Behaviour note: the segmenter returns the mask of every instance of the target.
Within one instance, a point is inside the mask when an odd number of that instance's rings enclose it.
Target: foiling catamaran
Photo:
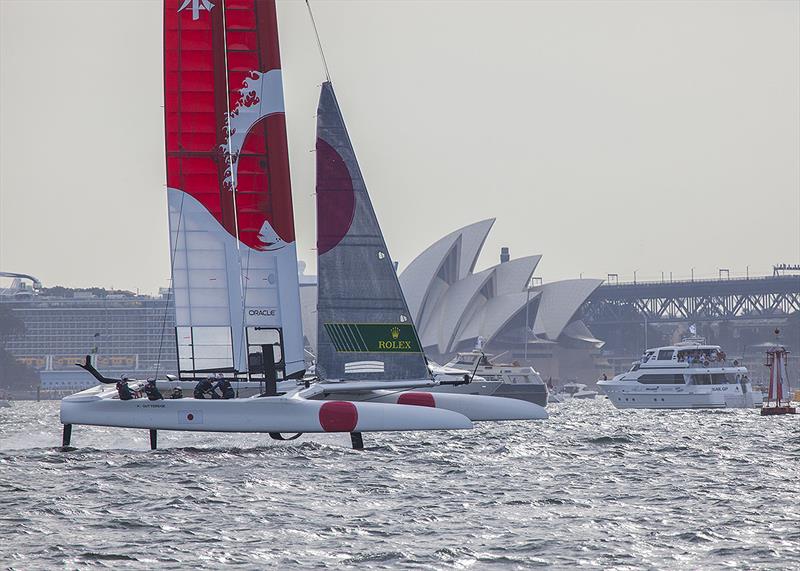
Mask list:
[[[275,0],[220,0],[217,4],[200,0],[164,0],[164,68],[167,186],[179,377],[159,382],[160,388],[191,386],[199,379],[213,374],[229,377],[240,396],[255,392],[249,398],[217,399],[121,400],[112,380],[95,371],[89,359],[82,366],[97,377],[101,385],[62,399],[63,446],[69,446],[73,424],[149,429],[151,449],[157,446],[157,430],[268,433],[278,441],[293,433],[350,432],[354,448],[364,447],[361,432],[470,429],[474,420],[510,420],[542,418],[543,408],[522,401],[470,395],[433,394],[413,390],[437,385],[431,379],[393,267],[358,168],[330,81],[322,86],[317,149],[320,265],[329,269],[320,273],[320,368],[326,371],[326,380],[306,381],[295,239]],[[387,292],[390,303],[377,312],[375,303],[364,312],[358,307],[366,291]]]

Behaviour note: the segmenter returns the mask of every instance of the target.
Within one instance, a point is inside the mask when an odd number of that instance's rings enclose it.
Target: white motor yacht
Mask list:
[[[475,375],[475,382],[480,376],[484,379],[482,391],[494,388],[493,392],[477,394],[491,394],[491,396],[513,398],[531,402],[544,407],[548,401],[548,389],[538,372],[529,366],[522,366],[518,364],[497,364],[492,361],[492,355],[477,351],[458,353],[456,357],[444,366],[446,368],[467,371],[470,376]]]
[[[618,408],[684,409],[697,408],[750,408],[761,406],[763,397],[760,391],[754,391],[748,376],[748,371],[736,361],[729,363],[720,347],[715,345],[707,345],[701,338],[692,338],[675,345],[648,349],[639,361],[634,363],[630,370],[609,380],[601,380],[597,382],[598,389]]]

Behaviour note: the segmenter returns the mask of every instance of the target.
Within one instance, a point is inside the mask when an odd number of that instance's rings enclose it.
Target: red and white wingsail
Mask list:
[[[164,69],[167,183],[180,373],[184,376],[211,370],[254,371],[252,363],[268,356],[261,351],[269,346],[280,378],[301,375],[304,367],[296,252],[275,0],[164,0]]]

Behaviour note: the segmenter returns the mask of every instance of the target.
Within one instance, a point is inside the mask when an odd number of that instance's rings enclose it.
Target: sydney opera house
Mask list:
[[[504,251],[499,264],[476,272],[475,265],[495,219],[487,219],[459,229],[443,237],[422,252],[404,269],[399,278],[427,357],[442,364],[461,351],[471,351],[479,342],[485,352],[498,355],[500,361],[528,363],[534,366],[545,379],[593,381],[603,368],[599,352],[604,342],[595,338],[580,318],[580,308],[589,295],[603,282],[598,279],[574,279],[532,285],[533,275],[542,256],[534,255],[513,259]],[[316,345],[316,281],[309,276],[300,276],[304,327],[311,352]]]

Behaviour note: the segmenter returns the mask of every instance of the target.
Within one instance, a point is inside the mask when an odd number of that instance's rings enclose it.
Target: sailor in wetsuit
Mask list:
[[[222,399],[231,399],[235,398],[235,392],[230,382],[226,379],[220,376],[217,381],[215,388],[215,395],[218,389]]]
[[[144,391],[147,396],[149,400],[153,401],[158,400],[163,400],[163,396],[157,387],[155,379],[151,379],[147,381],[144,387]]]
[[[213,377],[208,377],[210,378],[203,379],[197,384],[194,390],[194,399],[205,399],[207,394],[211,393],[211,398],[220,398],[214,391]]]
[[[127,375],[122,375],[121,379],[116,383],[116,387],[120,400],[132,400],[134,396],[128,384],[128,379]]]

